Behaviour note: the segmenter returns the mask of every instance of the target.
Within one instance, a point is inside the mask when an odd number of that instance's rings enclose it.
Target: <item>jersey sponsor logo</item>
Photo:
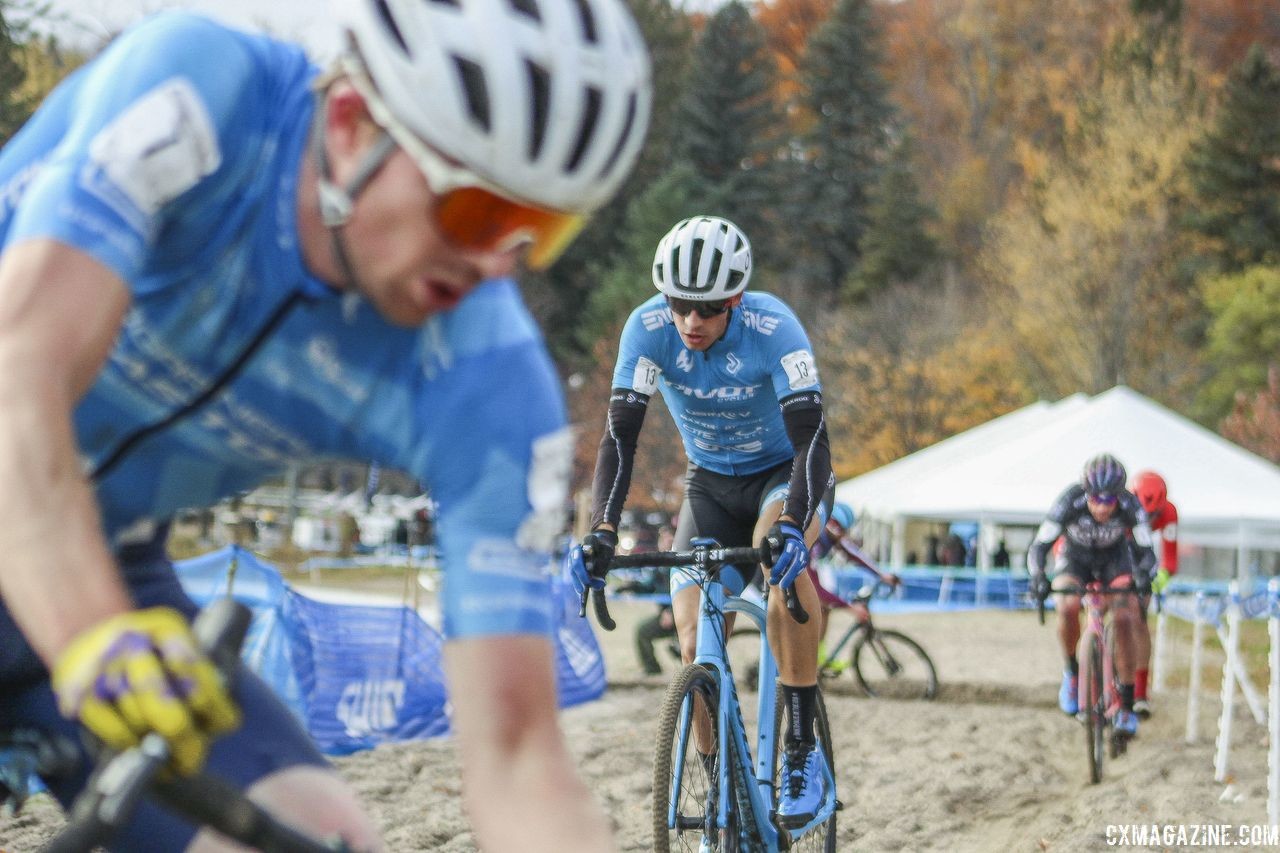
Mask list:
[[[793,391],[818,385],[818,372],[812,353],[806,350],[797,350],[782,356],[781,363],[787,375],[789,386]]]
[[[745,364],[732,352],[727,355],[726,362],[726,370],[731,375],[736,375],[742,368]]]
[[[695,439],[693,443],[696,448],[705,452],[712,453],[727,451],[728,452],[747,454],[755,454],[763,451],[763,442],[757,441],[726,445],[722,444],[715,444]]]
[[[543,575],[546,569],[547,561],[546,552],[536,552],[524,549],[511,540],[488,537],[482,537],[475,540],[467,556],[467,568],[472,571],[523,580],[534,580]]]
[[[781,323],[781,318],[776,316],[759,314],[743,307],[740,314],[746,326],[765,336],[771,336]]]
[[[732,420],[745,420],[758,417],[757,413],[750,411],[722,410],[703,410],[689,409],[684,413],[689,417]]]
[[[638,392],[650,396],[658,389],[658,381],[662,371],[656,363],[647,358],[642,356],[638,360],[633,373],[632,388]]]
[[[665,307],[644,312],[641,316],[642,321],[646,330],[653,331],[673,322],[671,312],[668,307]]]
[[[124,196],[134,208],[147,216],[152,216],[164,205],[181,195],[219,167],[221,159],[215,128],[207,109],[191,82],[181,77],[168,80],[143,95],[100,131],[90,143],[88,155],[114,189]]]
[[[681,350],[676,362],[678,368],[687,373],[691,371],[693,367],[693,363],[688,350]]]
[[[569,428],[565,428],[540,437],[532,441],[532,459],[527,481],[527,493],[532,510],[521,523],[516,535],[516,543],[523,548],[537,551],[550,552],[566,521],[566,506],[572,465],[573,435]]]
[[[406,685],[402,679],[371,679],[346,683],[335,706],[335,715],[344,726],[346,735],[353,737],[363,737],[392,729],[398,722],[399,712],[405,701]]]
[[[358,403],[364,402],[368,396],[368,387],[363,385],[347,373],[338,355],[337,346],[334,340],[327,336],[315,336],[306,343],[305,358],[314,371],[316,375],[338,389],[346,397],[353,402]]]
[[[1091,515],[1086,515],[1068,524],[1065,530],[1067,538],[1074,543],[1088,548],[1099,549],[1113,546],[1126,537],[1126,527],[1114,517],[1105,523],[1097,523]],[[1148,533],[1145,542],[1139,540],[1137,527],[1133,531],[1140,546],[1150,546],[1150,538]]]
[[[724,401],[743,400],[753,398],[761,385],[724,386],[713,388],[696,388],[669,381],[670,387],[687,396],[704,400],[712,399]]]

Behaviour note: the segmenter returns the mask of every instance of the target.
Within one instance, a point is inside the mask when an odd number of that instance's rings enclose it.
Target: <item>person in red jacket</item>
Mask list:
[[[1131,489],[1147,514],[1150,528],[1156,541],[1157,569],[1151,584],[1152,591],[1159,594],[1177,571],[1177,508],[1168,500],[1166,481],[1154,471],[1143,471],[1136,476]],[[1150,717],[1150,705],[1147,694],[1151,641],[1149,624],[1147,630],[1136,631],[1138,664],[1135,674],[1135,695],[1134,710],[1142,718]],[[1141,610],[1145,624],[1150,596],[1144,596]]]

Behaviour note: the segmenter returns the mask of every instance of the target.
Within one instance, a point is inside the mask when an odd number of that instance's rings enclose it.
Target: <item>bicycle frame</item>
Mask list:
[[[827,650],[825,659],[818,661],[820,670],[837,660],[846,647],[862,632],[869,632],[872,627],[872,622],[868,611],[868,619],[855,619],[836,643]]]
[[[1104,591],[1095,583],[1090,583],[1082,595],[1082,605],[1085,609],[1086,622],[1076,649],[1080,649],[1090,635],[1097,636],[1102,651],[1103,689],[1104,708],[1111,710],[1118,700],[1115,676],[1115,664],[1112,646],[1107,643],[1105,615],[1107,610]],[[1109,717],[1106,725],[1110,726]]]
[[[768,644],[766,611],[757,604],[735,596],[728,596],[718,578],[712,577],[702,584],[695,662],[714,672],[719,685],[720,701],[717,710],[720,755],[737,754],[741,768],[754,768],[754,776],[742,780],[750,802],[754,829],[769,850],[783,850],[779,831],[771,820],[776,800],[774,787],[776,748],[775,737],[777,665]],[[752,761],[740,704],[725,646],[725,626],[721,614],[730,612],[745,614],[759,627],[761,647],[758,680],[756,759]],[[679,785],[683,775],[683,764],[694,709],[686,707],[682,713],[679,760],[673,776],[671,795],[669,799],[668,826],[675,827]],[[731,811],[728,762],[720,761],[717,790],[716,831],[726,828],[724,817]],[[836,803],[834,778],[827,777],[827,800],[812,821],[802,827],[788,830],[790,838],[798,838],[830,818]],[[740,820],[749,818],[739,812]]]

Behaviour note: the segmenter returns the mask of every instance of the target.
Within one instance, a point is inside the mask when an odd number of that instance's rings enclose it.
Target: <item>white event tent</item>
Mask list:
[[[997,528],[1038,525],[1060,492],[1077,479],[1084,461],[1098,453],[1111,452],[1125,464],[1131,475],[1146,468],[1159,471],[1169,485],[1170,498],[1179,509],[1179,544],[1235,551],[1237,572],[1244,573],[1253,551],[1280,552],[1280,468],[1122,385],[1094,397],[1078,393],[1055,403],[1038,402],[957,435],[873,471],[837,484],[837,498],[852,505],[870,536],[890,543],[890,562],[897,567],[905,562],[907,525],[911,522],[979,522],[979,542],[994,543]],[[987,547],[979,548],[979,567],[987,567]]]

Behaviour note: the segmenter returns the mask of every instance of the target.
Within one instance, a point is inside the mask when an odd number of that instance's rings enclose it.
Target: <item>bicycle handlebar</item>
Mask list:
[[[201,772],[187,778],[159,776],[170,755],[168,745],[160,735],[151,732],[135,747],[115,754],[104,750],[85,790],[76,798],[66,826],[42,849],[43,853],[84,853],[106,843],[131,818],[144,792],[155,796],[171,810],[236,841],[267,853],[332,853],[348,849],[340,842],[329,844],[315,840],[283,824],[225,780]],[[229,682],[239,666],[239,651],[250,624],[251,610],[229,598],[220,599],[204,609],[192,624],[199,645]]]
[[[709,573],[716,571],[725,565],[740,563],[751,564],[768,562],[771,552],[769,548],[737,547],[696,547],[689,551],[656,551],[613,556],[606,571],[623,568],[688,567]],[[603,589],[595,589],[591,598],[597,621],[606,630],[611,631],[616,628],[616,624],[609,613]],[[809,618],[800,601],[793,584],[784,590],[786,606],[793,619],[803,625]],[[589,590],[583,591],[578,615],[584,617]],[[772,547],[777,551],[778,543],[774,543]]]

